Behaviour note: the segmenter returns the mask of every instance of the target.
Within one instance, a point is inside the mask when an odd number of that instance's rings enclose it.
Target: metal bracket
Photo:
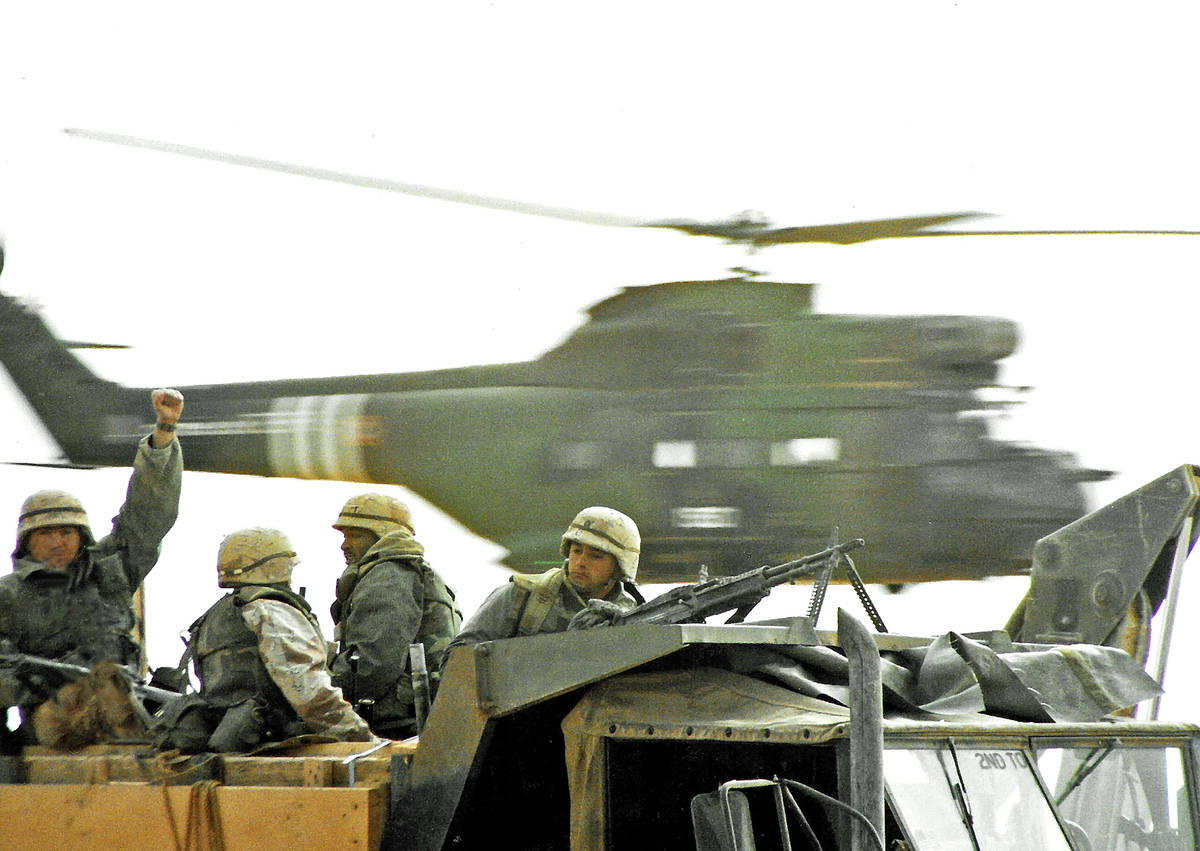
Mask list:
[[[815,626],[821,610],[829,583],[835,571],[844,563],[846,578],[852,586],[866,613],[878,633],[884,633],[888,631],[869,595],[851,557],[839,549],[830,556],[828,564],[819,571],[814,579],[807,616]],[[829,547],[837,547],[839,530],[835,527],[830,539]]]
[[[347,756],[342,760],[342,764],[348,767],[348,787],[354,787],[356,780],[356,763],[360,759],[374,753],[391,744],[391,740],[385,739],[377,742],[369,748],[363,751]]]

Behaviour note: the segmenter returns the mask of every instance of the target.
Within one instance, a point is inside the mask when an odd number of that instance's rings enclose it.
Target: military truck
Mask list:
[[[839,612],[836,631],[816,629],[817,615],[732,624],[697,622],[617,625],[461,647],[451,658],[419,743],[293,744],[273,754],[171,757],[134,745],[98,747],[70,756],[33,748],[0,762],[0,843],[6,848],[119,848],[654,849],[799,849],[1159,851],[1200,847],[1200,726],[1152,721],[1184,561],[1195,543],[1200,499],[1200,470],[1188,464],[1037,542],[1028,596],[1003,631],[924,637],[872,632],[851,612]],[[1149,617],[1159,611],[1155,677],[1147,674]]]
[[[837,632],[814,630],[812,617],[734,624],[625,625],[486,643],[454,653],[389,823],[385,847],[395,849],[889,849],[1076,849],[1193,849],[1199,847],[1198,726],[1136,719],[1129,710],[1161,691],[1144,669],[1150,614],[1171,618],[1183,561],[1195,542],[1200,483],[1189,464],[1037,542],[1029,594],[1004,631],[932,638],[872,633],[850,613],[839,612]]]

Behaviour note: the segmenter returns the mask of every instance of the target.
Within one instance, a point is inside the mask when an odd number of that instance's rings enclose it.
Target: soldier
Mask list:
[[[109,534],[97,543],[80,500],[68,493],[56,490],[38,491],[24,501],[18,523],[12,574],[0,577],[0,648],[86,667],[104,663],[138,665],[143,649],[131,638],[135,623],[132,596],[159,559],[161,542],[177,518],[183,467],[182,452],[174,433],[184,405],[183,395],[173,389],[157,389],[151,395],[156,418],[155,430],[138,444],[126,497]],[[23,719],[18,738],[25,743],[33,742],[31,711],[52,696],[64,681],[64,676],[11,668],[0,673],[0,705],[20,707]]]
[[[640,550],[640,533],[634,521],[624,514],[611,508],[595,506],[580,510],[562,537],[560,547],[563,565],[539,575],[515,574],[508,583],[492,592],[453,641],[450,648],[510,637],[565,631],[572,617],[587,607],[589,599],[603,600],[627,610],[642,600],[634,585]]]
[[[199,694],[185,699],[166,713],[158,743],[185,751],[245,751],[264,741],[280,740],[305,733],[316,733],[343,740],[370,740],[368,727],[332,683],[327,667],[327,646],[309,604],[291,589],[290,580],[297,558],[286,535],[274,529],[250,528],[229,534],[220,545],[217,562],[218,586],[232,589],[190,626],[190,639],[180,666],[181,673],[191,658],[200,684]]]
[[[374,733],[393,738],[404,738],[418,733],[408,645],[423,643],[428,670],[433,672],[428,694],[432,700],[442,658],[462,621],[453,592],[423,557],[423,546],[415,539],[410,511],[402,502],[386,495],[367,493],[348,499],[332,527],[343,534],[342,549],[347,566],[336,584],[336,598],[331,607],[338,650],[331,666],[334,681],[368,715]]]

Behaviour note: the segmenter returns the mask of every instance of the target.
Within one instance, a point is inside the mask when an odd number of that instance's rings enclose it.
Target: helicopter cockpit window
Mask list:
[[[1117,739],[1097,742],[1034,742],[1038,767],[1064,819],[1087,835],[1091,848],[1118,848],[1133,851],[1182,851],[1199,847],[1192,821],[1182,747],[1157,744],[1139,746]]]
[[[936,748],[887,749],[884,753],[884,776],[891,806],[909,841],[909,847],[915,851],[1070,851],[1070,846],[1024,750],[1005,748],[986,749],[945,744]]]

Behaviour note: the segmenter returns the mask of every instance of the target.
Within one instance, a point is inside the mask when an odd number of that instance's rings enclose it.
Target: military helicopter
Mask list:
[[[1001,441],[990,435],[979,390],[998,384],[999,363],[1017,348],[1016,324],[990,317],[826,315],[812,312],[813,284],[767,282],[742,271],[732,278],[630,287],[588,308],[586,322],[561,343],[532,361],[417,372],[182,387],[195,414],[182,428],[190,470],[396,484],[413,490],[474,532],[507,548],[504,564],[518,571],[540,571],[556,551],[562,520],[587,504],[612,504],[636,518],[643,535],[640,580],[647,582],[691,581],[702,564],[716,576],[819,549],[836,523],[876,542],[858,566],[866,582],[894,583],[1025,573],[1036,540],[1087,512],[1083,483],[1107,474],[1081,468],[1072,456]],[[0,358],[72,464],[124,465],[130,438],[145,432],[144,390],[107,383],[78,361],[33,310],[0,293]],[[389,181],[122,136],[75,130],[72,135],[481,206],[607,225],[670,228],[756,247],[807,242],[855,243],[874,239],[962,235],[930,229],[978,214],[960,213],[781,228],[750,214],[715,223],[680,220],[639,221]],[[85,417],[61,418],[54,399],[87,399]]]

